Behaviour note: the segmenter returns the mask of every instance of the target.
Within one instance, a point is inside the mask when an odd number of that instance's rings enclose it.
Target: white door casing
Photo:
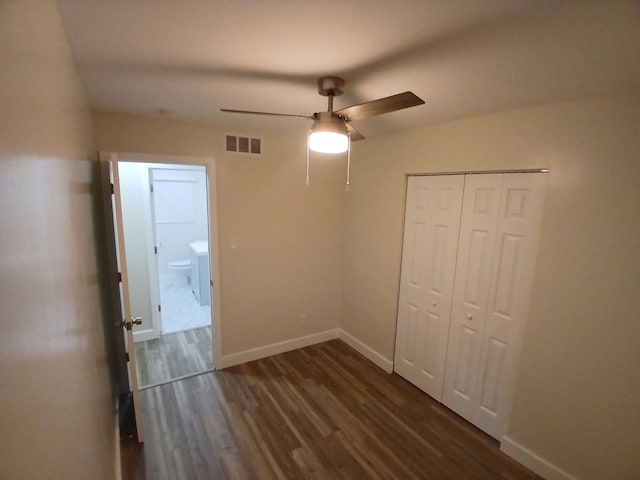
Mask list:
[[[154,317],[154,329],[159,337],[163,330],[160,289],[160,278],[159,253],[161,245],[157,237],[155,214],[155,201],[153,185],[153,168],[148,168],[149,196],[149,226],[150,238],[152,242],[152,248],[147,249],[148,254],[149,272],[149,281],[152,303],[152,309]],[[154,310],[153,306],[155,305],[159,305]]]
[[[408,177],[405,219],[405,227],[394,368],[397,372],[436,399],[440,400],[443,386],[447,339],[449,324],[459,224],[464,177],[453,176],[440,176]]]

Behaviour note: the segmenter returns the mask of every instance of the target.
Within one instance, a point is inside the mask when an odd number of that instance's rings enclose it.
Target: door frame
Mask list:
[[[214,157],[202,157],[175,155],[138,153],[107,151],[99,151],[100,160],[108,160],[114,156],[120,161],[155,164],[203,166],[205,170],[208,194],[209,244],[209,262],[210,276],[214,281],[210,283],[211,295],[211,317],[213,358],[214,368],[222,364],[222,326],[220,284],[219,254],[218,221],[217,188],[216,166]]]

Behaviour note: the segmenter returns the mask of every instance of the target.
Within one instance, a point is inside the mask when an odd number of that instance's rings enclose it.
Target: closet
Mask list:
[[[495,438],[502,437],[509,414],[523,331],[526,319],[543,207],[546,175],[542,173],[480,173],[412,176],[408,180],[394,367],[396,372],[451,409]]]

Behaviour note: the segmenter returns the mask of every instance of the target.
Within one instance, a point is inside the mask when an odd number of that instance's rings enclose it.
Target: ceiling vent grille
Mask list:
[[[233,135],[225,134],[225,151],[228,152],[240,153],[258,155],[262,155],[262,139],[258,138],[238,135]]]

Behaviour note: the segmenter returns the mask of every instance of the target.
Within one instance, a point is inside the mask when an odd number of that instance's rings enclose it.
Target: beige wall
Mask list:
[[[92,147],[89,115],[61,25],[56,4],[48,1],[30,2],[0,2],[0,327],[0,479],[111,479],[114,475],[115,444],[113,411],[103,333],[93,221],[94,187],[92,183]]]
[[[546,167],[550,169],[547,195],[530,312],[515,401],[508,437],[573,475],[586,479],[637,479],[640,475],[640,377],[637,370],[640,363],[640,146],[640,93],[613,98],[560,104],[504,113],[434,126],[356,144],[353,155],[351,192],[347,196],[344,228],[342,328],[390,360],[393,356],[403,225],[405,173]]]
[[[94,127],[98,149],[123,152],[214,157],[217,194],[222,331],[222,355],[229,355],[336,328],[339,324],[341,293],[342,210],[344,183],[344,162],[330,157],[312,164],[311,186],[305,187],[305,135],[281,135],[264,132],[239,132],[263,137],[263,156],[249,156],[222,152],[223,129],[203,123],[109,113],[95,113]],[[299,314],[307,314],[307,323],[301,324],[299,320]],[[236,243],[237,249],[232,251],[231,244]]]

